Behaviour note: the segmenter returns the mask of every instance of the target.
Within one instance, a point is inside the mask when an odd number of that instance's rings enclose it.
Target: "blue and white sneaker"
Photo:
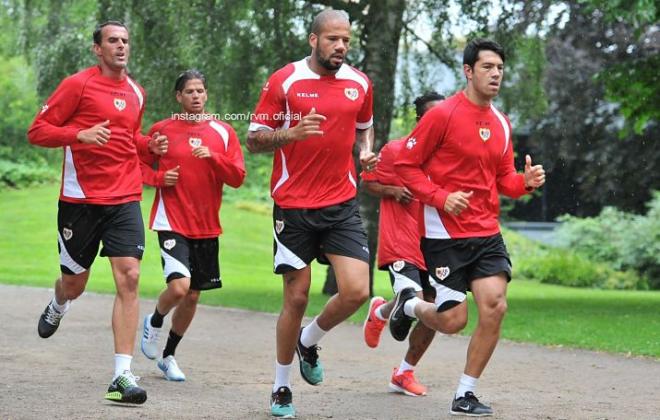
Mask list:
[[[160,370],[164,373],[166,379],[172,381],[185,381],[186,378],[183,372],[179,368],[173,354],[163,359],[159,359],[157,365]]]
[[[141,340],[141,349],[144,355],[149,359],[154,360],[158,355],[158,341],[162,328],[157,328],[152,326],[151,323],[152,314],[148,314],[150,315],[145,316],[143,323],[143,332]]]

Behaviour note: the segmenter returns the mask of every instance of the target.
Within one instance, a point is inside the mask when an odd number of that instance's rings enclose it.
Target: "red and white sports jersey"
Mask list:
[[[407,204],[398,203],[393,197],[380,197],[378,256],[378,266],[382,267],[400,260],[406,261],[420,268],[425,269],[424,259],[420,247],[420,238],[417,221],[419,214],[420,202],[416,199]],[[380,149],[378,164],[373,172],[362,172],[361,176],[364,181],[374,181],[384,185],[403,187],[404,185],[400,177],[396,174],[394,166],[395,160],[404,144],[405,139],[391,140]]]
[[[321,123],[322,136],[313,136],[301,141],[294,141],[274,152],[273,167],[271,179],[271,194],[276,204],[283,208],[320,208],[340,203],[356,196],[356,172],[352,156],[357,129],[367,129],[372,126],[372,87],[368,76],[344,63],[335,75],[321,76],[313,72],[308,66],[307,61],[303,60],[289,64],[272,74],[264,87],[249,129],[253,131],[264,129],[271,130],[296,126],[302,117],[310,113],[313,108],[328,119]]]
[[[523,175],[516,173],[511,138],[511,126],[508,118],[493,106],[481,107],[469,101],[463,92],[459,92],[428,111],[408,137],[396,160],[395,168],[404,183],[423,204],[421,212],[420,233],[427,238],[460,238],[490,236],[499,233],[499,193],[516,198],[526,193]],[[457,216],[443,211],[448,194],[456,191],[475,192],[469,200],[469,207]]]
[[[156,231],[173,231],[191,239],[213,238],[218,236],[222,231],[219,217],[224,183],[237,189],[243,182],[246,174],[241,146],[236,133],[230,125],[216,120],[207,120],[200,123],[195,123],[174,119],[167,119],[158,122],[151,127],[149,135],[157,132],[168,137],[168,152],[162,156],[152,155],[158,166],[157,171],[143,163],[143,174],[145,184],[158,187],[151,211],[150,228]],[[164,172],[180,165],[178,182],[174,186],[166,187],[164,183]],[[198,158],[192,155],[193,147],[206,146],[212,154],[211,158]]]
[[[121,81],[102,76],[100,67],[96,66],[84,70],[63,80],[44,105],[32,124],[28,132],[29,141],[33,144],[45,147],[63,147],[64,155],[60,199],[67,202],[111,205],[141,200],[142,182],[138,152],[147,153],[146,139],[140,132],[146,92],[128,76]],[[108,128],[111,132],[109,141],[103,146],[80,143],[76,138],[79,131],[90,128],[109,119]]]

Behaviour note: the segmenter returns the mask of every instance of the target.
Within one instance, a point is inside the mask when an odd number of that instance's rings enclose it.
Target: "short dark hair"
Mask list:
[[[414,106],[415,106],[416,116],[418,120],[423,116],[426,111],[426,106],[429,102],[445,100],[445,96],[438,93],[434,91],[429,91],[416,98],[413,102]]]
[[[109,20],[97,25],[93,33],[93,40],[96,45],[101,45],[102,39],[102,35],[101,33],[103,28],[107,26],[117,26],[122,27],[128,30],[125,24],[119,21]]]
[[[470,41],[465,47],[463,57],[463,64],[466,64],[472,68],[478,59],[479,52],[483,50],[492,51],[499,55],[503,62],[505,62],[505,53],[501,45],[494,41],[488,39],[478,38]]]
[[[207,84],[206,79],[204,75],[201,71],[194,69],[190,69],[181,73],[177,78],[175,82],[175,92],[182,92],[187,82],[187,81],[197,79],[201,80],[203,84],[205,89],[207,88]]]

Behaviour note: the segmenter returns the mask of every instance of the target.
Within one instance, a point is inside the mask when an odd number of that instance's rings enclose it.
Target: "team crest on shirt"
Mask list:
[[[449,276],[450,272],[450,268],[445,266],[446,267],[436,267],[435,273],[437,278],[441,280],[441,281],[445,279]]]
[[[126,102],[124,99],[114,98],[114,105],[117,110],[122,111],[126,108]]]
[[[168,250],[171,250],[176,244],[176,240],[174,239],[168,239],[163,242],[163,247]]]
[[[276,220],[275,223],[275,229],[277,234],[280,234],[283,230],[285,225],[283,220]]]
[[[189,141],[190,146],[194,148],[202,145],[202,139],[200,138],[191,137],[190,136]]]
[[[479,134],[482,140],[485,142],[490,138],[491,133],[489,128],[479,128]]]
[[[392,264],[392,268],[395,270],[393,271],[399,272],[405,266],[405,262],[401,260],[397,261],[396,261]]]
[[[356,88],[345,88],[344,91],[345,96],[352,101],[354,101],[358,99],[359,95],[358,89]]]
[[[73,232],[71,229],[67,228],[63,228],[63,229],[62,233],[65,240],[69,240],[73,236]]]
[[[416,145],[416,138],[412,137],[408,139],[406,143],[406,148],[410,150],[411,149]]]

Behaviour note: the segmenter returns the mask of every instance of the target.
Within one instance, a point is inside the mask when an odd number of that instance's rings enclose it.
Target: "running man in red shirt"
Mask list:
[[[379,216],[378,264],[380,270],[388,271],[393,289],[395,294],[404,288],[411,287],[415,290],[417,297],[430,302],[434,301],[435,289],[430,286],[420,246],[420,238],[417,221],[419,214],[419,202],[403,184],[394,168],[394,162],[406,139],[397,139],[389,142],[382,147],[379,154],[379,160],[375,171],[362,174],[363,186],[372,194],[381,198]],[[394,369],[389,385],[390,392],[395,392],[413,396],[425,396],[428,388],[418,382],[414,375],[414,369],[434,338],[435,331],[422,323],[418,323],[410,334],[408,350],[399,367]],[[363,326],[364,340],[369,347],[374,348],[378,346],[381,335],[394,304],[394,299],[389,302],[379,296],[375,296],[371,300],[367,317]],[[429,92],[415,99],[417,121],[430,109],[439,103],[445,97],[435,92]]]
[[[229,124],[214,119],[204,111],[207,95],[205,75],[196,70],[188,70],[179,75],[175,83],[176,100],[181,104],[182,112],[153,125],[150,132],[167,136],[169,144],[168,153],[154,159],[158,166],[157,172],[147,165],[143,165],[144,183],[158,187],[151,212],[150,228],[158,233],[164,275],[167,287],[160,295],[154,312],[144,318],[141,348],[147,358],[154,359],[158,356],[158,340],[165,316],[175,307],[168,339],[157,365],[169,381],[184,381],[185,377],[174,357],[176,348],[193,319],[201,291],[222,287],[218,260],[219,246],[218,237],[222,232],[219,216],[224,183],[236,189],[243,183],[246,174],[241,146],[234,130]]]
[[[498,221],[500,193],[515,199],[545,184],[545,173],[542,165],[533,165],[531,157],[527,156],[523,175],[516,172],[511,138],[512,130],[508,118],[493,106],[492,101],[497,95],[503,79],[505,55],[500,45],[490,40],[476,39],[468,43],[464,51],[463,70],[467,80],[467,88],[444,101],[426,114],[408,137],[395,163],[396,170],[406,186],[423,204],[420,214],[421,245],[431,285],[436,289],[435,303],[424,302],[416,296],[414,288],[406,288],[398,292],[389,320],[390,331],[397,340],[405,339],[413,319],[417,318],[430,328],[449,334],[462,330],[467,322],[467,290],[472,292],[478,309],[479,319],[467,351],[467,361],[450,409],[451,415],[490,416],[493,410],[475,397],[476,385],[497,344],[503,319],[507,308],[506,295],[507,285],[511,278],[511,262],[501,235]]]
[[[274,272],[283,275],[283,307],[277,323],[277,354],[275,379],[271,400],[271,414],[277,417],[295,416],[292,400],[290,377],[294,353],[298,354],[301,376],[312,386],[323,381],[323,368],[318,356],[318,341],[331,329],[352,315],[369,297],[368,246],[355,197],[357,176],[352,157],[354,142],[359,144],[361,165],[366,172],[372,170],[377,160],[373,151],[372,85],[367,76],[344,62],[351,38],[350,23],[344,11],[326,10],[315,16],[309,37],[311,56],[285,66],[272,74],[264,87],[249,129],[247,144],[251,152],[274,152],[271,192],[274,202],[273,214],[274,232]],[[301,329],[302,318],[306,309],[311,278],[311,263],[316,257],[321,263],[331,264],[336,274],[339,293],[330,298],[323,310],[311,323]]]
[[[93,50],[100,63],[64,79],[42,108],[28,131],[29,142],[44,147],[62,147],[64,152],[62,183],[58,209],[58,246],[60,258],[61,277],[55,282],[55,296],[41,315],[38,326],[39,335],[45,339],[55,333],[71,302],[82,294],[89,278],[90,269],[102,241],[101,256],[109,257],[117,291],[112,318],[115,353],[115,374],[105,398],[116,402],[143,403],[147,397],[146,391],[137,385],[131,370],[131,363],[139,314],[138,283],[140,264],[144,249],[144,230],[140,207],[142,184],[139,155],[145,158],[151,153],[166,153],[168,140],[163,136],[145,137],[140,134],[145,98],[145,91],[126,74],[130,50],[128,30],[121,22],[111,21],[98,25],[93,35]]]

